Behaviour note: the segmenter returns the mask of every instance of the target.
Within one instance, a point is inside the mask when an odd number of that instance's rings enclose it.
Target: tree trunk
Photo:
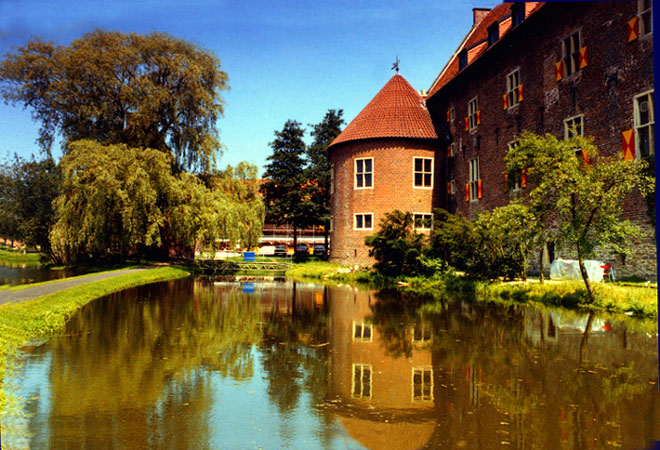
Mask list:
[[[586,268],[584,262],[584,257],[579,254],[578,259],[580,271],[584,281],[589,299],[589,303],[594,303],[594,298],[593,294],[592,289]]]
[[[328,244],[329,240],[329,232],[328,227],[329,229],[329,225],[327,222],[324,227],[324,246],[326,254],[329,258],[329,248]]]
[[[579,350],[579,358],[578,365],[581,369],[585,359],[587,343],[591,330],[595,316],[595,314],[592,310],[589,314],[586,326],[581,339]]]
[[[542,284],[544,282],[543,263],[543,245],[539,251],[539,254],[538,261],[540,273],[539,274],[539,282]]]

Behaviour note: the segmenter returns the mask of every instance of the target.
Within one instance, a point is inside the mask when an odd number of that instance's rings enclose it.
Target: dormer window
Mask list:
[[[511,11],[512,23],[512,27],[516,26],[523,22],[525,18],[525,3],[517,3],[511,6]]]
[[[467,52],[468,51],[464,50],[460,52],[458,57],[459,59],[459,70],[461,70],[467,66],[468,59],[467,56]]]
[[[499,24],[500,23],[496,22],[495,23],[491,25],[488,29],[488,45],[491,46],[496,42],[499,40]]]

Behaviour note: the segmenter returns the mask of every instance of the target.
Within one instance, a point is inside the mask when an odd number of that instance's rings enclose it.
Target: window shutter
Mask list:
[[[635,159],[635,148],[634,129],[630,129],[622,132],[623,159],[626,161]]]
[[[469,183],[466,183],[465,186],[465,201],[468,202],[469,202],[470,198],[470,188]]]
[[[450,112],[451,111],[447,110],[446,115],[446,122],[450,122]]]
[[[467,117],[465,117],[465,131],[468,131],[469,129],[469,116]]]
[[[563,77],[563,61],[559,61],[555,63],[555,81],[560,81]]]
[[[509,174],[505,173],[503,175],[504,185],[503,183],[504,192],[507,192],[508,190],[508,175]]]
[[[521,102],[523,101],[523,84],[520,84],[517,89],[518,89],[518,101]]]
[[[451,147],[449,144],[446,149],[446,154],[447,158],[451,157],[452,156],[451,153]]]
[[[588,164],[592,163],[591,162],[588,154],[582,149],[580,151],[583,162],[583,163]]]
[[[477,196],[480,200],[482,197],[482,181],[483,180],[479,179],[477,181]]]
[[[508,95],[506,92],[503,96],[503,110],[507,110],[508,108]]]
[[[523,169],[522,170],[520,180],[520,186],[521,188],[525,188],[527,185],[527,169],[525,168]]]
[[[587,46],[583,46],[579,51],[579,69],[586,67],[589,63],[588,59]]]
[[[627,22],[627,42],[631,42],[639,37],[639,17],[635,16]]]
[[[476,124],[479,125],[480,125],[481,121],[481,110],[477,110],[476,115]]]
[[[451,184],[452,183],[448,182],[446,184],[446,189],[447,195],[451,195]]]

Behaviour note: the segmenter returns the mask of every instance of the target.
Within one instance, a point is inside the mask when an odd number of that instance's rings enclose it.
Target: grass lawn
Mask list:
[[[40,265],[40,259],[42,255],[39,253],[24,253],[14,250],[0,249],[0,262],[4,263],[17,264],[26,264],[32,266],[36,266]]]

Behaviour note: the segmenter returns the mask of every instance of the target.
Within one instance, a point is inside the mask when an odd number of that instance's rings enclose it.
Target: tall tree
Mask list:
[[[540,136],[525,131],[517,141],[517,145],[510,149],[505,159],[508,173],[518,173],[526,168],[531,188],[528,199],[530,210],[541,223],[540,229],[554,229],[558,244],[563,245],[577,255],[580,269],[589,297],[593,302],[593,294],[584,261],[595,254],[597,249],[606,246],[617,252],[626,253],[626,240],[640,230],[627,220],[621,220],[623,200],[637,187],[643,195],[653,187],[654,179],[642,173],[647,162],[640,160],[624,161],[621,155],[606,155],[598,151],[591,138],[576,137],[562,141],[551,135]]]
[[[307,156],[309,164],[306,173],[307,179],[311,181],[311,213],[315,225],[322,225],[324,229],[325,248],[328,249],[328,233],[331,216],[330,209],[331,181],[331,166],[327,149],[331,142],[341,133],[344,122],[342,118],[343,110],[329,109],[321,122],[315,125],[309,125],[312,127],[311,136],[315,139],[307,149]]]
[[[223,113],[223,103],[219,92],[228,88],[226,73],[220,70],[220,59],[193,44],[159,33],[143,35],[98,30],[87,34],[66,46],[56,46],[52,42],[30,41],[0,63],[0,91],[5,100],[31,109],[33,118],[41,124],[39,141],[45,151],[49,152],[55,135],[60,132],[66,141],[92,139],[104,145],[127,144],[129,148],[150,148],[173,153],[180,167],[205,169],[210,166],[221,147],[215,123]]]
[[[270,162],[266,165],[264,175],[268,180],[262,187],[267,210],[266,211],[268,219],[278,224],[288,224],[292,226],[294,239],[294,249],[297,245],[297,235],[298,229],[309,221],[309,215],[311,208],[311,199],[309,193],[309,187],[304,175],[305,162],[303,158],[306,148],[303,138],[304,132],[299,122],[287,120],[282,130],[275,132],[275,140],[269,144],[274,152],[266,159]]]

